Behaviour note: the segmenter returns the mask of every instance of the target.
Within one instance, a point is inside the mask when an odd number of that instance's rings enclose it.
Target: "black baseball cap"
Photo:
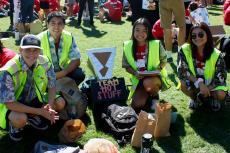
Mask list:
[[[20,48],[24,49],[31,48],[36,48],[41,49],[41,43],[40,39],[36,36],[31,34],[29,34],[25,35],[22,39],[20,44]]]

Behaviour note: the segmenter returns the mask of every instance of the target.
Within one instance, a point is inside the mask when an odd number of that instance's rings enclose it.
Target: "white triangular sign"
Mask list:
[[[110,47],[112,48],[98,48],[88,49],[87,52],[89,59],[90,62],[92,66],[93,70],[98,78],[99,79],[108,79],[112,78],[112,72],[114,63],[116,48],[114,47]]]

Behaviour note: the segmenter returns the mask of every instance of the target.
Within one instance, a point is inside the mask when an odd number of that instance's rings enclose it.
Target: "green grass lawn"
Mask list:
[[[155,152],[164,153],[162,152],[173,153],[219,153],[230,152],[230,112],[228,108],[223,109],[221,112],[215,113],[211,112],[193,113],[190,112],[187,105],[188,99],[181,91],[176,90],[176,87],[178,79],[171,66],[167,64],[167,68],[171,81],[172,87],[167,91],[160,93],[160,98],[173,103],[179,114],[176,123],[171,126],[171,136],[154,141],[153,147]],[[116,54],[113,75],[119,77],[125,77],[127,85],[129,84],[128,75],[121,67],[122,59],[122,43],[130,38],[131,34],[131,23],[126,21],[124,17],[121,23],[117,24],[106,23],[102,24],[95,18],[95,24],[96,28],[94,29],[89,28],[88,24],[83,24],[80,28],[76,28],[76,20],[67,24],[65,29],[73,33],[81,52],[82,58],[81,68],[83,67],[88,77],[93,75],[89,68],[87,66],[87,57],[86,50],[92,48],[116,46]],[[53,141],[55,140],[57,131],[50,130],[46,132],[42,133],[38,131],[32,132],[31,129],[27,129],[30,131],[25,134],[25,138],[21,142],[17,143],[11,141],[6,131],[0,130],[0,153],[20,153],[29,152],[38,137],[44,140]],[[96,129],[94,120],[92,115],[92,111],[88,108],[86,117],[87,123],[87,131],[80,140],[76,142],[76,145],[80,145],[82,147],[90,138],[101,137],[106,138],[114,142],[119,149],[121,153],[134,153],[140,151],[133,149],[129,144],[124,147],[119,147],[114,139],[109,135],[99,131]],[[214,25],[218,25],[223,24],[222,6],[214,6],[209,9],[211,24]],[[18,46],[16,46],[13,37],[3,42],[5,46],[16,51],[18,50]],[[9,25],[9,18],[0,18],[0,31],[6,31]],[[230,36],[230,27],[224,26],[226,33]],[[230,77],[228,72],[228,85],[230,85]],[[176,62],[176,53],[173,54],[174,60]]]

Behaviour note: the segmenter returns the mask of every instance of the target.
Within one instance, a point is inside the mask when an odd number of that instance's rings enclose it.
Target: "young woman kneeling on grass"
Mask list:
[[[160,89],[166,89],[170,87],[166,79],[167,77],[167,73],[165,67],[167,62],[166,57],[166,53],[159,40],[153,40],[151,32],[151,27],[147,19],[143,18],[139,18],[134,24],[133,26],[131,40],[124,42],[124,52],[123,56],[122,67],[126,69],[127,72],[131,74],[131,81],[133,86],[130,92],[129,99],[132,98],[132,102],[131,105],[137,113],[142,109],[143,109],[149,96],[157,96]],[[145,76],[141,75],[141,71],[142,72],[154,71],[157,70],[161,73],[159,75],[149,76]]]
[[[228,89],[226,83],[227,74],[224,61],[221,52],[214,47],[213,42],[212,35],[209,28],[207,24],[202,22],[199,24],[197,24],[192,27],[189,34],[188,43],[184,44],[179,52],[178,75],[181,82],[181,89],[183,93],[190,97],[189,108],[194,110],[195,109],[202,105],[206,107],[206,106],[210,107],[212,111],[219,111],[221,107],[221,102],[225,101],[226,94]]]

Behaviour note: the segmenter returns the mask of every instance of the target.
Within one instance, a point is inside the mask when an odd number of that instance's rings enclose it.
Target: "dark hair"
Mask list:
[[[212,52],[213,52],[214,48],[213,40],[211,32],[207,24],[203,22],[202,22],[200,23],[199,23],[191,27],[189,34],[188,43],[191,44],[192,53],[193,57],[196,57],[197,50],[198,50],[197,46],[193,43],[191,36],[192,33],[194,29],[199,28],[203,30],[206,34],[207,38],[207,43],[206,41],[205,46],[203,50],[204,52],[204,61],[208,60],[211,56]]]
[[[3,45],[0,39],[0,53],[4,52],[3,51],[4,46]]]
[[[65,24],[65,16],[62,12],[57,11],[51,12],[47,15],[47,21],[49,25],[50,20],[55,17],[61,18],[64,24]]]
[[[137,46],[137,41],[134,36],[134,31],[136,26],[139,25],[144,25],[147,31],[147,38],[145,38],[149,41],[154,39],[152,35],[151,28],[152,30],[152,28],[149,22],[146,18],[139,18],[138,21],[137,19],[133,25],[131,38],[133,41],[132,49],[133,53],[133,56],[136,61],[136,59],[135,55]]]
[[[184,2],[185,9],[188,9],[189,5],[190,5],[191,1],[187,1],[189,2]]]
[[[191,2],[189,5],[189,9],[191,12],[197,9],[198,7],[198,3],[196,2]]]

